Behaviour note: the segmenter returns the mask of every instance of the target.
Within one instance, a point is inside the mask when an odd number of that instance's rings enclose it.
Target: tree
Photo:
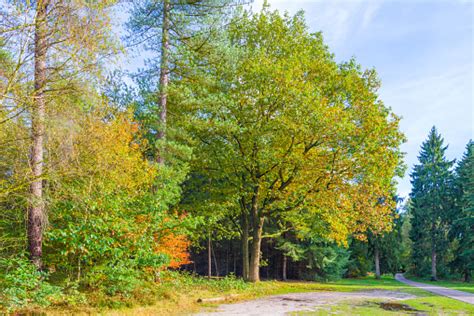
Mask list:
[[[156,56],[147,62],[150,66],[146,74],[149,81],[155,73],[159,73],[157,106],[152,115],[158,118],[158,122],[153,122],[151,126],[155,135],[157,145],[164,143],[166,137],[167,119],[168,87],[172,70],[176,64],[175,59],[180,57],[175,56],[177,46],[190,44],[192,39],[197,35],[202,39],[208,39],[214,30],[220,23],[220,17],[233,1],[229,0],[208,0],[192,1],[170,0],[146,0],[133,2],[131,17],[128,23],[128,27],[131,33],[128,40],[132,46],[138,45],[152,52]],[[155,154],[156,160],[160,163],[164,162],[164,152],[163,148],[160,153]],[[191,49],[198,49],[204,45],[205,41],[198,43],[194,42],[195,46]],[[155,93],[155,89],[151,88],[152,93]]]
[[[453,165],[454,161],[449,161],[445,156],[445,152],[448,146],[444,146],[442,138],[434,126],[430,132],[426,141],[422,144],[420,153],[418,157],[420,163],[414,166],[411,176],[412,190],[410,194],[411,201],[410,210],[412,217],[411,223],[412,225],[410,236],[413,242],[413,260],[415,273],[421,275],[427,272],[427,262],[431,261],[431,276],[432,280],[438,280],[437,268],[440,257],[444,255],[447,248],[447,239],[449,211],[452,206],[452,200],[450,196],[452,191],[453,175],[451,169]],[[428,261],[428,254],[432,257]]]
[[[258,282],[261,253],[261,243],[269,221],[288,221],[301,230],[317,227],[329,239],[344,243],[349,232],[363,232],[370,226],[381,228],[389,225],[392,202],[389,197],[393,176],[397,173],[401,155],[399,149],[403,136],[398,130],[398,119],[377,98],[376,91],[379,84],[374,71],[364,71],[353,61],[337,65],[322,40],[321,34],[309,34],[301,13],[293,17],[282,16],[265,8],[261,13],[253,15],[245,13],[233,19],[219,41],[203,50],[188,55],[186,72],[171,86],[170,93],[174,100],[171,109],[175,115],[173,123],[185,130],[187,139],[194,152],[192,170],[207,177],[230,210],[239,210],[243,256],[243,266],[249,265],[248,280]],[[204,199],[201,203],[213,203]]]
[[[455,195],[456,202],[452,218],[451,237],[458,240],[459,244],[453,264],[456,269],[461,272],[466,282],[470,281],[472,272],[474,269],[474,183],[474,144],[471,140],[466,147],[466,151],[461,160],[456,168]]]
[[[44,182],[47,177],[45,170],[47,157],[45,152],[48,129],[49,116],[53,111],[50,105],[66,94],[76,92],[81,85],[77,83],[92,73],[97,74],[99,62],[104,55],[112,54],[116,46],[110,38],[107,10],[114,1],[97,1],[85,3],[81,1],[63,1],[39,0],[34,2],[12,1],[1,10],[2,21],[1,28],[2,39],[16,63],[17,76],[12,77],[7,87],[14,87],[16,81],[21,80],[25,84],[31,80],[33,84],[33,90],[23,94],[21,99],[18,95],[11,96],[8,89],[2,97],[6,95],[13,99],[20,111],[18,115],[27,112],[31,128],[29,187],[27,225],[28,247],[31,260],[37,267],[41,268],[43,233],[47,220]],[[32,48],[32,59],[29,53],[28,47]],[[94,32],[100,28],[101,32]]]

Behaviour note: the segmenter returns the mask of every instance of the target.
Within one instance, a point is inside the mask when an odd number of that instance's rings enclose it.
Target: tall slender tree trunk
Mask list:
[[[433,281],[437,281],[437,256],[436,249],[434,243],[432,244],[431,257],[431,280]]]
[[[252,245],[250,257],[249,281],[254,282],[260,282],[260,255],[262,235],[264,219],[263,216],[259,218],[254,218],[254,222],[255,222],[252,233]]]
[[[431,280],[433,281],[437,281],[437,263],[436,240],[436,233],[435,231],[436,227],[434,222],[432,222],[431,229]]]
[[[285,281],[287,280],[287,257],[284,253],[283,255],[282,264],[282,280]]]
[[[216,258],[214,247],[212,247],[212,242],[211,245],[212,255],[214,259],[215,274],[218,278],[219,276],[219,271],[217,261],[217,256]]]
[[[247,214],[243,214],[243,218],[242,237],[242,261],[243,259],[242,266],[242,275],[245,281],[249,279],[249,241],[248,243],[249,237],[249,222]]]
[[[160,108],[160,129],[157,135],[158,140],[166,139],[167,106],[167,98],[168,96],[167,91],[169,80],[169,64],[170,42],[170,13],[171,7],[170,0],[164,0],[163,4],[162,27],[161,61],[160,70],[159,88],[160,98],[159,102]],[[160,164],[164,163],[163,153],[158,153],[157,159]]]
[[[211,278],[212,274],[212,261],[211,244],[211,235],[209,231],[208,240],[208,278]]]
[[[380,279],[381,278],[380,267],[380,258],[379,249],[376,245],[374,250],[375,264],[375,271],[376,279]]]
[[[46,102],[44,92],[46,81],[46,69],[47,39],[47,23],[46,25],[48,0],[38,0],[37,5],[35,23],[34,54],[34,98],[32,106],[31,118],[32,134],[32,143],[30,160],[30,164],[32,171],[32,180],[30,186],[30,195],[28,215],[27,233],[28,237],[28,248],[31,262],[40,270],[42,267],[42,242],[43,226],[46,218],[42,184],[44,143]]]

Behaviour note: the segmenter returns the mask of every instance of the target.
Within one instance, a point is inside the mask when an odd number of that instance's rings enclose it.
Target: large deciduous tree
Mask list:
[[[174,98],[169,112],[173,114],[173,123],[187,131],[186,139],[194,149],[193,172],[208,180],[211,194],[203,194],[203,188],[196,184],[191,193],[203,196],[202,204],[220,202],[231,213],[239,212],[243,259],[244,277],[251,281],[259,281],[259,273],[262,239],[268,231],[268,222],[288,222],[293,225],[281,225],[298,230],[317,229],[328,239],[344,243],[349,233],[361,233],[370,227],[379,230],[389,227],[392,203],[391,195],[394,175],[398,172],[401,155],[399,148],[404,136],[398,131],[398,118],[379,100],[376,92],[379,85],[375,70],[362,71],[354,60],[340,64],[336,63],[319,33],[309,33],[302,14],[291,17],[265,9],[256,15],[244,13],[232,20],[219,41],[187,56],[182,62],[187,67],[169,91]],[[271,233],[278,234],[272,227]]]
[[[422,144],[420,153],[418,157],[420,163],[415,165],[411,176],[412,190],[410,194],[411,201],[410,210],[412,216],[411,223],[412,224],[410,236],[413,242],[412,258],[415,272],[420,275],[427,273],[428,262],[431,262],[431,276],[432,280],[437,280],[437,267],[439,262],[445,262],[445,256],[448,245],[448,239],[447,241],[449,213],[453,205],[451,195],[452,197],[453,174],[451,168],[454,162],[449,160],[445,157],[445,152],[447,148],[443,143],[443,139],[434,126],[430,132],[426,141]]]

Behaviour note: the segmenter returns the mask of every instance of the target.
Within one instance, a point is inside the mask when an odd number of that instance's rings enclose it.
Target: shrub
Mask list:
[[[49,305],[62,299],[62,292],[60,287],[52,285],[47,282],[48,278],[48,273],[38,271],[34,265],[26,258],[22,256],[13,258],[0,259],[0,265],[2,269],[0,276],[0,305],[10,311],[29,306],[37,306],[44,307]]]

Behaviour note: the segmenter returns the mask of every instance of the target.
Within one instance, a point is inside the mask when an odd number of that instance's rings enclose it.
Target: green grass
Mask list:
[[[450,280],[439,280],[434,282],[429,279],[430,278],[425,278],[409,277],[409,279],[414,281],[428,284],[433,285],[440,286],[471,293],[474,293],[474,282],[468,282],[470,283],[460,281]]]
[[[366,316],[404,315],[414,315],[418,314],[427,315],[472,315],[474,312],[474,307],[466,303],[458,302],[452,299],[436,296],[429,296],[395,302],[401,305],[402,309],[386,310],[381,307],[382,302],[378,300],[364,301],[348,301],[336,305],[324,307],[310,312],[298,312],[292,313],[292,315],[305,316],[315,316],[332,314],[341,315],[362,315]],[[404,309],[408,306],[408,310]]]
[[[353,290],[365,290],[378,289],[400,291],[411,294],[416,296],[416,298],[398,301],[398,303],[406,305],[415,311],[396,310],[396,311],[384,310],[379,304],[383,302],[379,300],[359,301],[348,301],[332,306],[321,307],[313,312],[302,312],[292,313],[295,315],[312,316],[333,314],[342,315],[412,315],[418,313],[430,315],[474,315],[474,306],[463,302],[434,294],[430,292],[402,284],[389,276],[384,276],[380,281],[371,278],[351,279],[344,279],[331,284],[340,291]],[[437,283],[441,286],[450,285],[452,287],[460,290],[465,288],[457,282],[444,281]],[[421,282],[421,279],[416,280]]]

